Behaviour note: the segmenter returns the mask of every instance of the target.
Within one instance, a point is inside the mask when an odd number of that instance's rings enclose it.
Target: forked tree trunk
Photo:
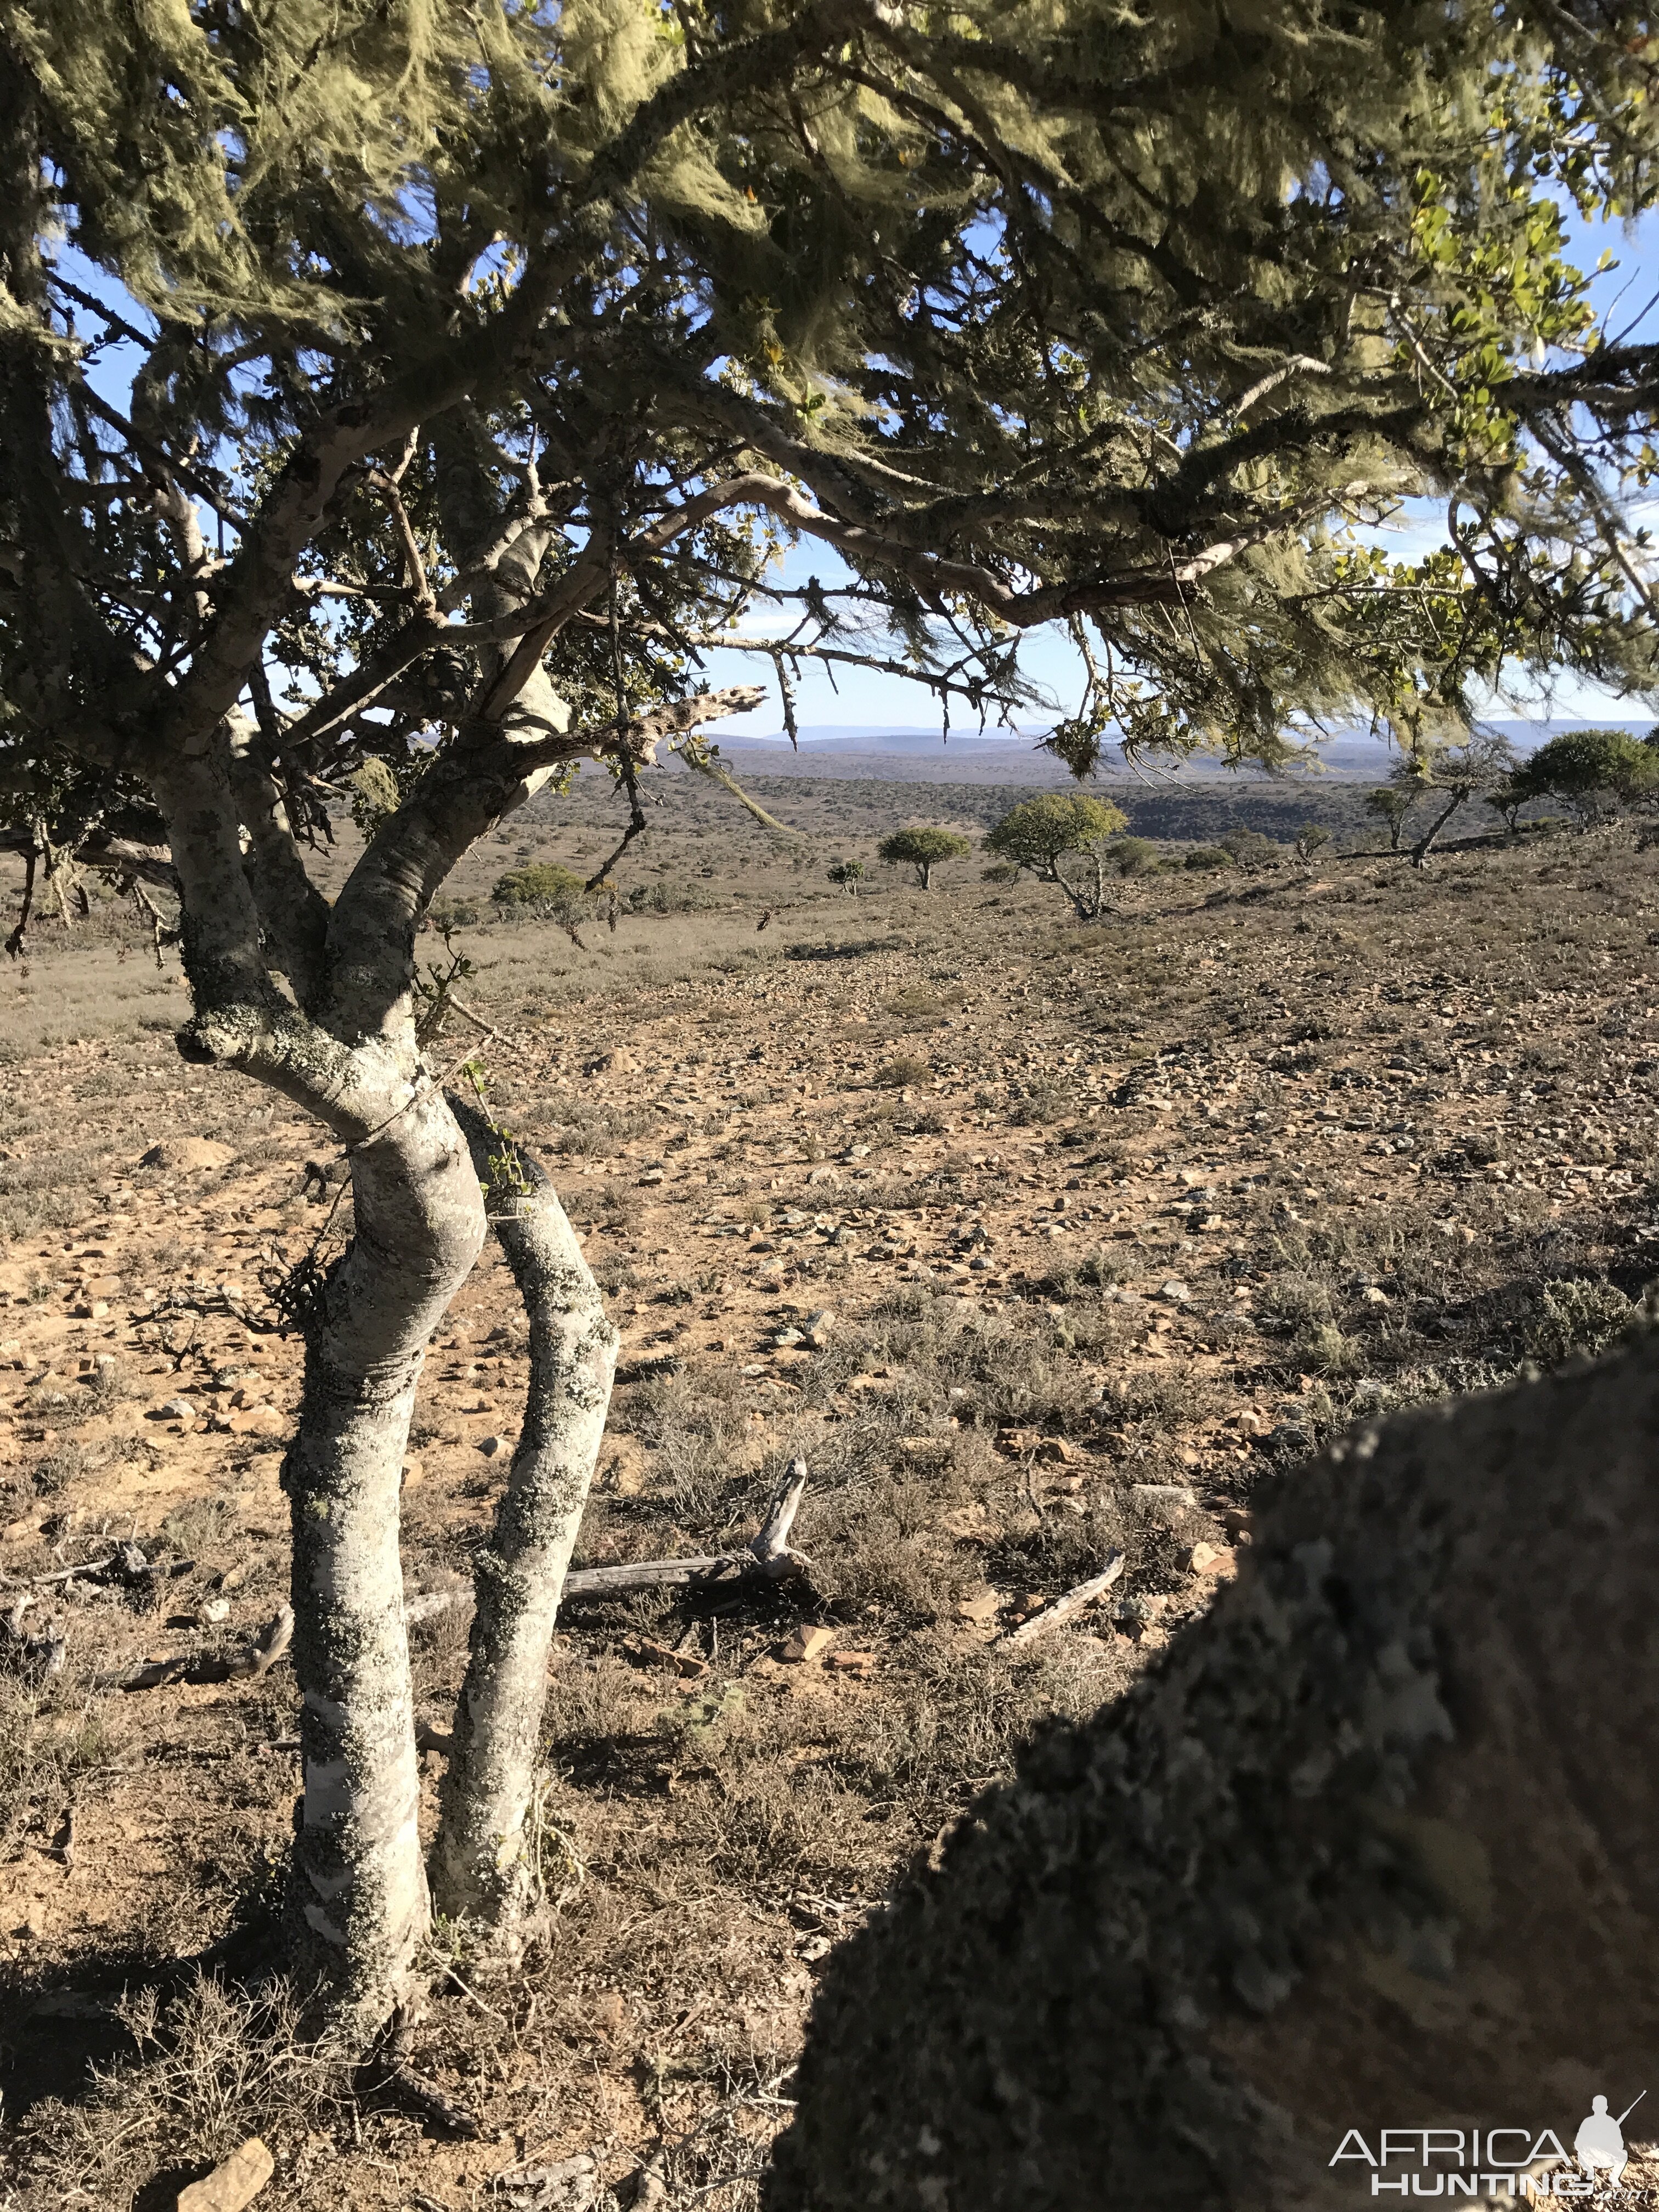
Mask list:
[[[508,1960],[519,1953],[541,1889],[531,1809],[537,1786],[549,1650],[568,1566],[603,1437],[618,1342],[574,1234],[543,1170],[475,1108],[452,1098],[489,1200],[489,1216],[523,1297],[530,1333],[530,1374],[524,1425],[496,1517],[492,1544],[475,1562],[476,1599],[468,1670],[458,1706],[432,1873],[437,1905],[448,1916],[483,1924],[490,1949]]]
[[[779,2145],[763,2201],[779,2212],[1080,2212],[1097,2205],[1190,2212],[1291,2212],[1445,2193],[1519,2202],[1513,2173],[1548,2129],[1566,2149],[1598,2093],[1617,2114],[1651,2081],[1659,2029],[1659,1795],[1650,1752],[1658,1729],[1659,1361],[1643,1346],[1597,1370],[1417,1413],[1359,1433],[1285,1481],[1238,1581],[1128,1697],[1085,1726],[1052,1728],[876,1920],[830,1959],[798,2078],[798,2115]],[[1442,2130],[1437,2155],[1401,2135],[1382,2169],[1381,2130]]]
[[[327,1984],[331,2013],[346,2031],[374,2032],[400,2000],[428,1919],[428,1890],[417,1826],[419,1784],[399,1554],[399,1491],[408,1428],[425,1348],[439,1318],[477,1259],[485,1231],[482,1194],[464,1140],[441,1098],[422,1093],[352,1153],[356,1233],[310,1321],[301,1422],[283,1468],[293,1523],[294,1660],[301,1696],[302,1804],[296,1837],[289,1911],[300,1968]]]

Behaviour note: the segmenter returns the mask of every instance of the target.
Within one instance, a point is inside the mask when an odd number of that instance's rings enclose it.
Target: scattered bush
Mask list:
[[[1209,871],[1234,868],[1237,864],[1232,855],[1221,848],[1200,846],[1188,849],[1185,854],[1182,864],[1186,870]]]
[[[1614,1285],[1603,1281],[1560,1279],[1543,1285],[1539,1310],[1528,1337],[1528,1349],[1534,1358],[1547,1364],[1555,1364],[1576,1354],[1594,1357],[1607,1348],[1628,1326],[1636,1308]]]
[[[878,1068],[872,1079],[878,1086],[888,1088],[903,1088],[931,1081],[933,1071],[929,1064],[916,1055],[898,1055]]]
[[[827,872],[829,881],[855,897],[865,873],[864,863],[855,860],[844,860],[835,864]]]
[[[1152,841],[1134,836],[1123,836],[1114,841],[1107,849],[1105,857],[1108,864],[1121,875],[1129,877],[1153,872],[1165,865],[1158,847]]]
[[[991,865],[981,871],[981,880],[988,884],[1005,885],[1017,882],[1021,873],[1020,867],[1011,860]]]
[[[497,880],[490,893],[493,902],[509,912],[563,921],[580,911],[586,896],[584,879],[574,871],[557,864],[532,862],[508,871]]]
[[[648,886],[636,886],[629,891],[626,902],[629,912],[658,916],[667,916],[708,910],[725,904],[724,899],[697,884],[671,880],[658,882]]]

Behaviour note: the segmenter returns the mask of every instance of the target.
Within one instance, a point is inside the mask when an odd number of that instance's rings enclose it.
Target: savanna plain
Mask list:
[[[1210,780],[1124,804],[1164,860],[1117,881],[1108,915],[1080,925],[1053,885],[985,879],[978,851],[920,888],[874,856],[893,828],[924,820],[979,837],[1019,787],[757,775],[749,787],[786,836],[685,775],[650,780],[649,828],[616,866],[616,908],[519,919],[490,890],[527,862],[594,872],[621,827],[609,777],[591,772],[473,851],[422,946],[453,1007],[434,1053],[548,1164],[623,1335],[620,1370],[578,1566],[742,1550],[792,1458],[809,1471],[793,1540],[811,1567],[776,1587],[679,1586],[569,1601],[553,1656],[538,1837],[553,1933],[515,1975],[476,1973],[461,1929],[437,1927],[408,2060],[434,2100],[415,2111],[304,2044],[258,1966],[277,1905],[299,1778],[292,1674],[265,1643],[289,1578],[282,1455],[298,1400],[304,1287],[351,1232],[345,1164],[315,1128],[238,1078],[185,1066],[171,1040],[188,1010],[177,963],[130,905],[94,896],[88,919],[36,922],[26,957],[0,969],[0,2202],[155,2209],[255,2130],[272,2148],[283,2203],[297,2207],[752,2206],[821,1960],[1044,1723],[1121,1695],[1234,1574],[1263,1497],[1334,1431],[1380,1413],[1593,1352],[1636,1325],[1659,1259],[1659,892],[1632,823],[1474,840],[1419,867],[1373,848],[1352,792]],[[428,1365],[404,1477],[404,1550],[429,1814],[466,1647],[468,1559],[486,1533],[522,1408],[526,1334],[512,1279],[492,1246],[453,1305]],[[1241,821],[1277,840],[1242,866],[1183,862]],[[1323,814],[1335,841],[1299,860],[1285,824]],[[1119,1576],[1089,1605],[1056,1608],[1122,1557]],[[339,881],[357,847],[344,817],[328,868]],[[843,860],[866,864],[856,897],[827,880]]]

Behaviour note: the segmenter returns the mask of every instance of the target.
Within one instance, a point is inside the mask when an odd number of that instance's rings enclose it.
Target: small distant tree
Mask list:
[[[865,870],[863,862],[854,860],[838,861],[828,870],[828,879],[851,896],[856,896]]]
[[[1364,803],[1367,812],[1381,819],[1388,830],[1390,850],[1398,851],[1405,825],[1420,795],[1419,790],[1398,783],[1390,783],[1374,789],[1367,794]]]
[[[1258,831],[1245,828],[1229,830],[1218,842],[1219,847],[1247,873],[1277,866],[1282,859],[1282,847]]]
[[[939,827],[924,825],[902,829],[886,838],[878,848],[879,857],[887,863],[914,866],[921,889],[930,890],[933,868],[944,861],[964,856],[972,850],[970,839]]]
[[[1512,777],[1506,780],[1486,795],[1484,803],[1501,817],[1509,833],[1513,836],[1518,832],[1520,811],[1534,794],[1522,784],[1518,785]]]
[[[1534,799],[1557,798],[1571,807],[1584,826],[1659,793],[1659,748],[1618,729],[1593,729],[1565,733],[1549,741],[1514,770],[1503,789],[1514,796],[1516,806]]]
[[[1427,829],[1411,850],[1413,866],[1425,866],[1442,830],[1457,811],[1489,789],[1508,787],[1514,780],[1516,757],[1508,740],[1498,732],[1476,732],[1457,744],[1436,745],[1425,741],[1413,745],[1390,776],[1390,784],[1414,799],[1436,795],[1442,803]]]
[[[1306,863],[1333,844],[1331,831],[1324,825],[1310,822],[1303,824],[1297,831],[1294,842],[1297,856]]]
[[[984,839],[985,848],[1006,861],[1063,889],[1080,919],[1093,919],[1102,912],[1105,896],[1105,871],[1108,841],[1127,828],[1127,816],[1114,805],[1091,797],[1055,793],[1032,798],[1015,806],[994,825]],[[1092,884],[1067,878],[1061,866],[1063,857],[1074,854],[1092,863]]]

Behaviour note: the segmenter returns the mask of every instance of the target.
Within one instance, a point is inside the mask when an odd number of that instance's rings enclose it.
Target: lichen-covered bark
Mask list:
[[[799,2106],[764,2191],[773,2212],[1048,2212],[1100,2205],[1261,2212],[1369,2202],[1369,2168],[1329,2163],[1347,2129],[1499,2126],[1553,2127],[1567,2144],[1597,2090],[1625,2103],[1649,2079],[1658,2028],[1659,1867],[1649,1751],[1659,1719],[1654,1593],[1659,1587],[1659,1362],[1641,1348],[1600,1369],[1407,1416],[1358,1434],[1285,1481],[1238,1582],[1133,1693],[1085,1726],[1054,1729],[827,1969],[799,2077]]]
[[[329,1282],[309,1337],[301,1420],[283,1471],[293,1520],[294,1662],[301,1694],[302,1805],[296,1834],[289,1916],[299,1964],[323,1978],[336,2019],[372,2033],[401,1998],[429,1912],[417,1823],[419,1783],[398,1545],[401,1471],[418,1376],[430,1332],[481,1249],[484,1226],[481,1194],[462,1139],[441,1098],[426,1092],[352,1154],[356,1234]]]
[[[538,1893],[538,1873],[527,1820],[536,1784],[549,1650],[566,1573],[602,1440],[618,1342],[577,1239],[544,1171],[476,1109],[451,1100],[470,1143],[478,1179],[489,1186],[490,1217],[523,1298],[530,1332],[530,1372],[524,1423],[489,1545],[475,1561],[476,1601],[468,1669],[458,1706],[433,1869],[434,1895],[443,1912],[486,1925],[497,1954],[515,1954]]]

